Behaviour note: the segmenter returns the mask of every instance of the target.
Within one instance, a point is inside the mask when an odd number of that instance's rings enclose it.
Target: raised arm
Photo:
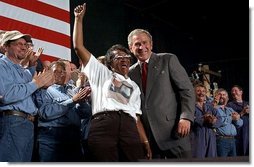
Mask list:
[[[75,19],[74,23],[73,38],[73,46],[75,51],[77,55],[81,60],[83,65],[85,66],[89,60],[91,56],[91,53],[84,47],[83,34],[83,18],[85,14],[86,10],[86,3],[82,4],[84,5],[78,5],[74,10]]]

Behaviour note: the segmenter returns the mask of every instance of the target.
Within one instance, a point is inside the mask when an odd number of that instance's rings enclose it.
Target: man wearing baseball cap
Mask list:
[[[20,32],[16,30],[12,30],[14,31],[9,31],[5,32],[2,38],[2,44],[3,46],[6,42],[16,40],[20,38],[24,38],[26,41],[30,41],[31,40],[31,36],[28,34],[23,34]]]
[[[31,36],[27,34],[23,34],[20,32],[15,30],[5,32],[2,38],[1,45],[3,45],[5,49],[5,56],[0,59],[0,133],[0,162],[26,162],[31,161],[32,155],[34,135],[34,117],[37,113],[37,109],[32,99],[32,94],[38,89],[54,82],[53,72],[49,70],[38,75],[35,72],[35,66],[31,66],[27,69],[23,68],[19,63],[29,54],[33,51],[27,49],[27,40],[31,39]]]
[[[28,34],[23,34],[20,32],[16,30],[12,30],[14,31],[6,31],[3,35],[2,34],[1,45],[5,50],[6,52],[6,47],[14,44],[17,46],[18,45],[22,45],[24,46],[20,48],[16,56],[18,56],[18,60],[19,58],[20,60],[26,58],[23,56],[28,56],[24,53],[27,51],[26,42],[30,40],[31,40],[31,36]],[[30,52],[29,54],[31,54]],[[23,42],[20,42],[21,41]]]

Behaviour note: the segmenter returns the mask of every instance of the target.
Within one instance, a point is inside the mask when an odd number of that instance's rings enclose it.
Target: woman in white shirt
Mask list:
[[[86,9],[86,4],[77,6],[74,10],[75,18],[73,36],[73,43],[76,54],[78,55],[82,62],[82,67],[81,71],[87,75],[92,91],[91,98],[92,96],[92,117],[90,131],[88,135],[88,148],[91,155],[92,161],[137,161],[146,158],[151,159],[151,151],[144,129],[139,117],[142,113],[140,109],[141,102],[140,97],[140,90],[137,84],[128,77],[129,68],[131,63],[131,58],[129,50],[120,45],[114,45],[108,50],[106,56],[107,62],[107,66],[100,63],[83,45],[83,19]]]

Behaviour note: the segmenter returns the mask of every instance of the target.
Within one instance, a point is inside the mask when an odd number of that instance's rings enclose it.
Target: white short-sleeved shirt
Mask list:
[[[101,63],[92,55],[91,55],[90,59],[86,66],[82,66],[81,71],[87,75],[92,91],[91,95],[92,99],[92,111],[93,115],[100,112],[107,111],[115,111],[122,110],[126,113],[128,113],[137,120],[136,114],[142,114],[140,109],[141,101],[140,96],[141,92],[137,84],[129,78],[126,79],[125,77],[117,73],[114,73],[107,68],[106,66]]]

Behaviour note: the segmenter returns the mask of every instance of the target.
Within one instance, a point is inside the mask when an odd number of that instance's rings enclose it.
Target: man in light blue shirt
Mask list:
[[[35,96],[37,105],[39,109],[38,112],[39,117],[38,122],[38,127],[39,161],[50,162],[79,162],[83,159],[81,143],[81,119],[90,119],[91,115],[92,115],[90,106],[85,100],[90,93],[90,88],[85,88],[75,92],[76,87],[68,82],[66,85],[65,81],[67,74],[65,69],[65,63],[61,61],[57,61],[52,63],[50,68],[54,71],[55,77],[55,84],[51,86],[46,89],[42,89],[36,92]]]
[[[33,123],[34,117],[37,113],[37,109],[32,98],[32,94],[38,89],[52,82],[54,77],[52,71],[45,72],[40,75],[35,74],[35,64],[34,60],[29,62],[29,69],[23,68],[19,63],[29,54],[33,54],[33,52],[27,49],[26,41],[32,38],[27,34],[23,34],[18,31],[7,31],[2,38],[2,43],[6,49],[5,56],[0,59],[0,130],[0,162],[24,162],[31,161],[32,155],[34,135],[34,125]]]
[[[243,125],[243,121],[240,117],[240,115],[231,108],[226,106],[228,101],[229,100],[227,91],[223,89],[219,89],[218,91],[219,99],[219,104],[217,107],[220,116],[222,121],[222,126],[216,129],[217,137],[217,141],[216,139],[217,145],[217,153],[219,157],[236,156],[236,150],[235,137],[237,134],[237,128],[241,127]]]

